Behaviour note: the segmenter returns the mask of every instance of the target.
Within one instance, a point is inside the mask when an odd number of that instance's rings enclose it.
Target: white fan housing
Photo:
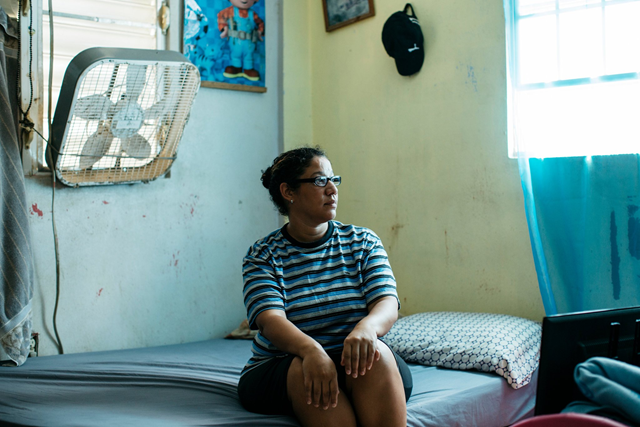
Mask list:
[[[200,76],[197,68],[179,52],[120,48],[90,48],[78,54],[70,63],[65,74],[52,126],[52,134],[47,149],[47,162],[61,182],[70,186],[100,185],[151,181],[165,174],[176,159],[178,146],[196,94],[200,86]]]

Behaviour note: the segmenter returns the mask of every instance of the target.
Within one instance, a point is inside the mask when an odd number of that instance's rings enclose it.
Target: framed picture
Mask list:
[[[197,66],[201,75],[201,86],[255,92],[266,92],[265,79],[265,31],[266,27],[265,10],[265,0],[184,0],[183,54]]]
[[[329,32],[361,20],[375,15],[373,0],[322,0],[323,4],[326,31]]]

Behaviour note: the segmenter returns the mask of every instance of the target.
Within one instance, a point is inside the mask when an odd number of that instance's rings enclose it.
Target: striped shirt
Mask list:
[[[344,340],[358,322],[368,314],[367,306],[384,297],[392,296],[397,299],[396,284],[386,253],[378,236],[370,230],[329,220],[329,229],[321,240],[311,243],[299,243],[287,233],[286,226],[270,234],[253,245],[243,260],[244,300],[250,327],[257,330],[256,319],[259,313],[271,309],[284,310],[288,320],[319,343],[327,350],[342,349]],[[274,357],[285,355],[259,332],[254,340],[252,349],[253,355],[245,367],[243,373]]]

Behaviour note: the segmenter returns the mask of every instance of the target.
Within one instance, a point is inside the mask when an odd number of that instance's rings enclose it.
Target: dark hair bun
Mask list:
[[[280,191],[280,187],[284,182],[294,191],[300,186],[297,180],[305,171],[314,157],[326,157],[325,153],[318,147],[314,148],[308,147],[301,147],[283,153],[274,159],[272,165],[262,172],[261,181],[264,187],[269,190],[270,197],[280,213],[288,216],[289,204],[283,197]]]
[[[262,171],[261,181],[263,186],[267,189],[271,188],[270,187],[271,180],[272,176],[272,167],[268,167],[265,171]]]

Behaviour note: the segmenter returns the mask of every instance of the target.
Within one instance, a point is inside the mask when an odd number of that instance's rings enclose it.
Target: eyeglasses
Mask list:
[[[316,186],[321,187],[326,187],[326,186],[330,180],[335,186],[339,186],[341,183],[341,176],[325,177],[327,176],[318,176],[314,178],[297,179],[296,182],[307,182],[312,183]]]

